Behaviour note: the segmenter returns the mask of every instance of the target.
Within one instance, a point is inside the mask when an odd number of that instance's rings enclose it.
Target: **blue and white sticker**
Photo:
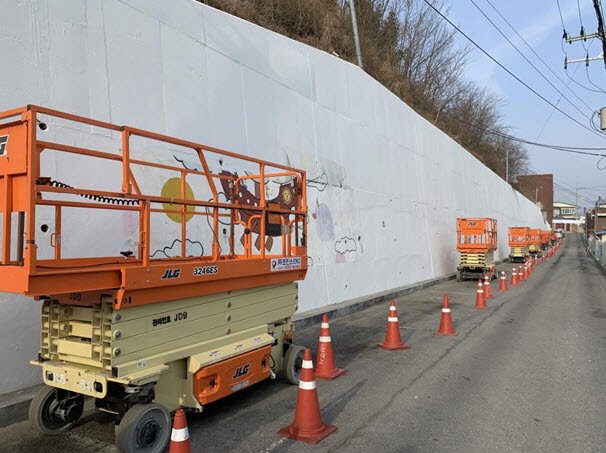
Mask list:
[[[287,257],[283,258],[271,258],[271,272],[278,271],[286,271],[290,270],[301,269],[302,262],[301,257]]]

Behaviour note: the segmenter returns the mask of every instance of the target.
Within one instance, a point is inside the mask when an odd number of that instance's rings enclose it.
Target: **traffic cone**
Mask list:
[[[400,332],[396,308],[393,298],[390,304],[385,341],[378,345],[384,349],[391,350],[410,349],[410,346],[402,342]]]
[[[323,314],[318,345],[317,348],[317,354],[315,376],[320,379],[327,379],[331,380],[340,376],[347,371],[343,369],[336,368],[332,346],[328,318],[328,314]]]
[[[476,300],[474,308],[477,309],[486,309],[487,307],[485,301],[484,292],[481,278],[478,282],[478,288],[476,294]]]
[[[169,450],[169,453],[191,453],[191,449],[187,424],[186,417],[183,409],[179,408],[176,412],[174,417]]]
[[[439,328],[434,334],[436,335],[455,336],[457,335],[452,323],[451,312],[449,305],[449,300],[447,294],[444,294],[443,301],[442,310]]]
[[[512,273],[511,276],[511,282],[510,282],[512,286],[517,286],[518,284],[518,274],[516,270],[516,267],[513,267]]]
[[[303,356],[302,366],[295,410],[295,416],[292,424],[278,431],[278,435],[312,444],[316,444],[338,429],[334,426],[324,424],[321,418],[319,402],[316,388],[311,351],[306,349]]]
[[[518,278],[520,282],[524,280],[524,276],[523,267],[524,266],[520,265],[518,267]]]
[[[507,283],[506,280],[507,280],[505,271],[502,271],[501,273],[499,290],[503,292],[508,291]]]
[[[538,256],[535,256],[534,260],[534,264],[535,266],[539,264],[539,261]]]
[[[542,257],[541,262],[544,263],[545,263],[546,259],[546,253],[548,252],[546,252],[542,254]]]
[[[490,282],[490,280],[488,276],[485,276],[484,279],[484,295],[485,299],[488,299],[493,298],[491,291]]]

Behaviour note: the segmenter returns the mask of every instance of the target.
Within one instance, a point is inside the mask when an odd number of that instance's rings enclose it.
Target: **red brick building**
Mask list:
[[[513,186],[534,203],[540,204],[544,219],[551,225],[553,225],[553,207],[554,199],[553,178],[553,174],[542,174],[538,175],[527,175],[517,176],[517,183]]]

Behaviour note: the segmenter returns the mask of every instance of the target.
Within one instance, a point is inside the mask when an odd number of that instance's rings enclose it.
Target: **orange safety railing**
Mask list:
[[[102,296],[112,296],[116,308],[292,281],[304,278],[307,267],[307,228],[306,173],[302,170],[127,126],[121,126],[36,106],[27,106],[0,113],[0,212],[2,216],[0,282],[0,291],[26,294],[36,297],[54,297],[62,302],[82,305],[98,303]],[[64,208],[133,212],[138,220],[137,250],[120,253],[124,256],[63,257],[62,246],[66,235],[62,231]],[[52,179],[41,173],[41,156],[54,152],[116,163],[120,173],[115,176],[122,184],[114,190],[95,190],[88,187],[76,187]],[[107,135],[117,134],[122,146],[108,152],[38,138],[38,128],[45,130],[47,125],[39,123],[41,116],[52,121],[64,121],[82,128],[101,130]],[[171,214],[180,218],[180,252],[178,256],[155,258],[151,252],[152,214]],[[164,146],[182,147],[197,157],[201,170],[132,157],[133,138],[149,140]],[[143,190],[133,166],[146,171],[165,171],[179,175],[180,195],[169,197]],[[211,233],[210,253],[192,257],[187,255],[187,243],[198,239],[188,232],[187,219],[191,216],[206,216]],[[54,258],[39,259],[36,225],[37,212],[42,206],[54,209],[54,232],[50,237]],[[224,171],[215,174],[209,168],[208,155],[257,169],[244,177]],[[188,196],[188,180],[202,180],[211,196],[208,200]],[[286,178],[290,183],[280,185],[280,201],[266,199],[266,184],[274,178]],[[258,199],[251,201],[243,185],[248,179],[257,184]],[[242,231],[242,251],[235,241],[236,228]],[[223,249],[220,243],[220,230],[228,239],[229,246]],[[258,251],[254,251],[251,236],[256,233]],[[273,237],[280,237],[279,247],[273,247]],[[219,199],[222,192],[227,200]]]
[[[530,245],[529,228],[527,227],[508,227],[509,239],[509,247],[522,247]]]
[[[457,250],[465,252],[487,252],[496,250],[497,242],[497,223],[495,219],[487,218],[477,218],[469,219],[460,217],[457,221]]]
[[[532,245],[540,245],[541,243],[541,230],[539,229],[529,229],[529,244]]]

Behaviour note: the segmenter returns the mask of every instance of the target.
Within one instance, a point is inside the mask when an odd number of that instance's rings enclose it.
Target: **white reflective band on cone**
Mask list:
[[[331,337],[329,336],[320,336],[319,338],[319,342],[323,342],[328,343],[326,342],[331,342]]]
[[[484,291],[480,289],[479,288],[477,292],[480,293],[484,293]]]
[[[309,382],[301,380],[299,384],[299,388],[305,390],[312,390],[316,389],[316,382],[314,381]]]
[[[442,313],[449,313],[451,312],[450,308],[442,308]]]
[[[395,311],[396,309],[396,307],[394,306],[390,306],[389,309],[391,311]]]
[[[189,434],[188,429],[186,426],[185,428],[177,429],[173,428],[172,431],[171,436],[171,440],[175,442],[182,442],[189,439]]]
[[[398,322],[398,318],[396,317],[388,317],[388,322]]]
[[[325,329],[329,328],[329,323],[322,322],[321,324],[321,328]]]
[[[313,367],[313,362],[309,360],[303,360],[302,363],[302,368],[308,369],[312,369]]]

